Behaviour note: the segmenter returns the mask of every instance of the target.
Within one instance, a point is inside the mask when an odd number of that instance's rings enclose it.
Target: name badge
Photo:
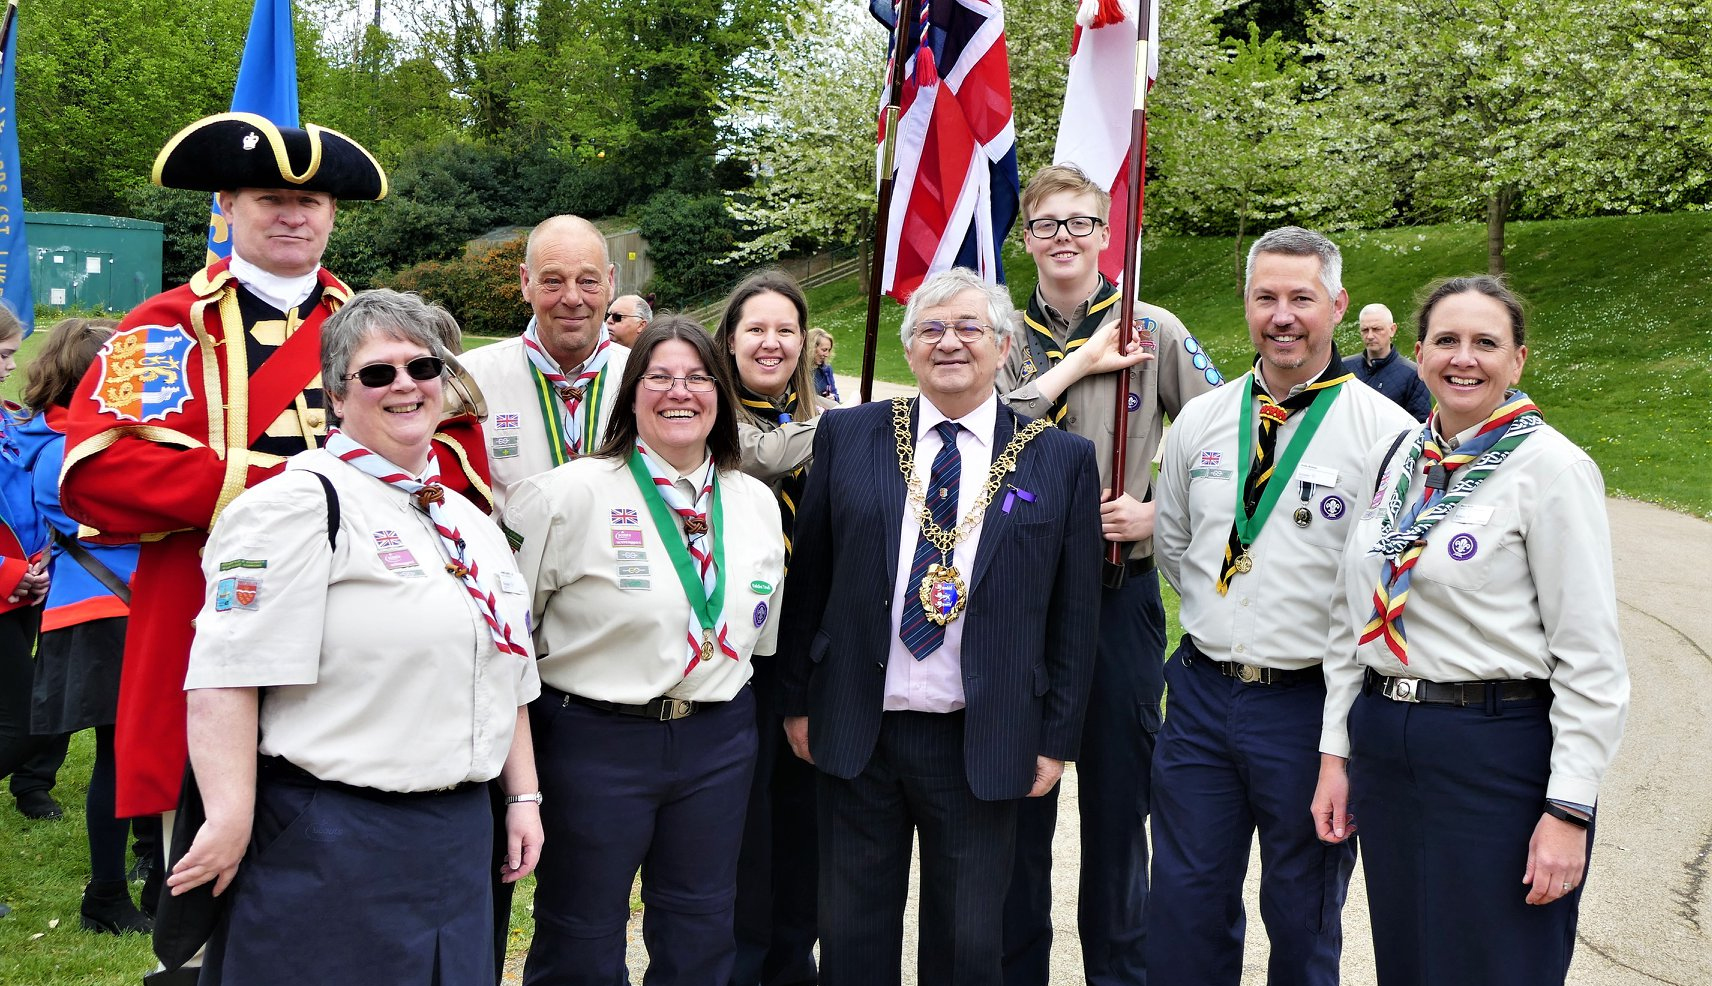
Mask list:
[[[502,571],[499,576],[500,586],[503,591],[509,593],[522,593],[526,591],[524,581],[520,575],[514,572]]]
[[[1451,516],[1454,522],[1470,526],[1483,526],[1490,522],[1494,512],[1493,506],[1489,504],[1471,504],[1463,503],[1458,505]]]
[[[1323,487],[1333,487],[1337,485],[1338,471],[1328,467],[1304,464],[1297,471],[1297,480],[1301,482]]]

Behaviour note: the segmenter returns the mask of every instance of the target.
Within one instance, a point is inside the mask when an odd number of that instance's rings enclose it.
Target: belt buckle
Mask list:
[[[669,699],[662,702],[660,721],[671,721],[687,717],[693,710],[693,702],[689,700],[675,699]]]
[[[1398,676],[1394,676],[1387,679],[1387,686],[1383,691],[1386,697],[1394,701],[1417,704],[1421,701],[1419,690],[1420,679]]]
[[[1241,663],[1236,664],[1237,672],[1236,676],[1242,683],[1251,684],[1259,682],[1262,678],[1261,669],[1255,666]]]

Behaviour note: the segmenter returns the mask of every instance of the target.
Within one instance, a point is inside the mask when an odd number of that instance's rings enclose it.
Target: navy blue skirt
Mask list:
[[[200,984],[294,983],[435,986],[493,986],[494,972],[490,863],[493,820],[485,785],[470,785],[453,792],[418,795],[364,794],[358,789],[316,782],[290,769],[268,769],[259,769],[256,814],[250,847],[241,863],[228,908],[209,943]]]

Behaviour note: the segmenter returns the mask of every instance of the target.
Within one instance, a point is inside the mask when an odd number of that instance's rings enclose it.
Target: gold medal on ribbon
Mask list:
[[[929,620],[941,626],[950,625],[962,612],[966,603],[966,587],[955,566],[931,564],[922,579],[919,588],[919,600]]]
[[[704,629],[703,635],[700,648],[700,660],[707,661],[711,660],[714,649],[714,641],[712,629]]]
[[[1253,571],[1254,564],[1249,553],[1245,550],[1234,562],[1235,571],[1239,574],[1248,574]]]

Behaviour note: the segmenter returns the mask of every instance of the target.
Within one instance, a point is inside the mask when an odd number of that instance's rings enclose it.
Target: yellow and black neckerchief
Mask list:
[[[1061,349],[1050,330],[1050,320],[1043,309],[1038,290],[1031,296],[1025,317],[1030,336],[1028,350],[1025,354],[1025,371],[1032,375],[1045,372],[1086,343],[1103,322],[1109,308],[1120,301],[1121,295],[1113,285],[1102,275],[1095,293],[1088,304],[1086,313],[1070,333]],[[1068,390],[1053,403],[1048,418],[1056,425],[1061,426],[1066,415]],[[1044,355],[1048,365],[1040,368],[1034,365],[1034,355]]]
[[[799,419],[801,404],[798,393],[793,384],[781,398],[770,398],[753,391],[738,381],[740,403],[761,429],[768,431],[776,430],[779,426]],[[781,507],[781,524],[786,550],[786,564],[789,564],[796,507],[806,483],[806,464],[793,470],[776,483],[775,493]]]
[[[1270,481],[1278,474],[1288,477],[1294,470],[1343,384],[1355,376],[1344,368],[1334,344],[1329,363],[1316,380],[1297,393],[1280,402],[1273,399],[1262,381],[1258,362],[1252,375],[1250,396],[1245,399],[1239,419],[1239,500],[1216,586],[1220,595],[1227,593],[1232,577],[1251,571],[1253,563],[1248,552],[1267,521],[1283,487]],[[1276,449],[1279,429],[1292,413],[1305,409],[1310,411],[1280,457]],[[1258,405],[1258,438],[1251,458],[1246,453],[1254,405]]]

